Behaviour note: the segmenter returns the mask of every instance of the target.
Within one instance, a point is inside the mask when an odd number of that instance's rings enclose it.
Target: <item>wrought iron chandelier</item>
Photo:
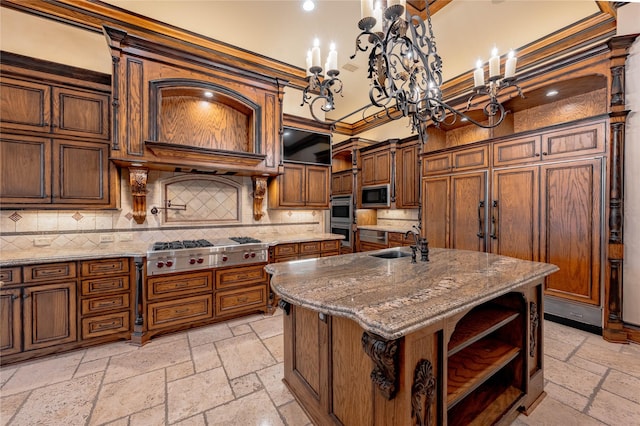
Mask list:
[[[317,41],[307,56],[307,78],[309,83],[303,92],[302,106],[308,103],[312,116],[316,121],[333,124],[361,111],[366,119],[369,108],[374,107],[380,112],[377,117],[385,115],[392,120],[409,117],[411,130],[418,133],[422,141],[426,143],[426,127],[431,123],[453,125],[459,117],[483,128],[496,127],[502,122],[507,112],[498,99],[499,92],[512,85],[522,97],[520,89],[515,83],[516,58],[511,52],[505,64],[505,76],[500,76],[500,59],[495,48],[489,62],[489,79],[485,84],[484,69],[480,61],[474,73],[474,87],[465,111],[471,109],[474,99],[485,103],[481,109],[485,117],[483,121],[478,121],[449,105],[442,98],[442,59],[438,54],[428,6],[426,23],[418,16],[412,16],[406,9],[406,0],[388,0],[383,8],[378,1],[374,7],[373,0],[361,0],[362,19],[357,23],[361,32],[356,38],[356,50],[351,59],[355,58],[358,52],[368,52],[368,77],[371,83],[369,94],[370,104],[336,120],[325,120],[317,117],[314,108],[327,112],[335,109],[335,95],[342,95],[342,82],[338,76],[335,48],[330,51],[325,67],[327,76],[322,75],[323,69],[320,64],[320,53]]]

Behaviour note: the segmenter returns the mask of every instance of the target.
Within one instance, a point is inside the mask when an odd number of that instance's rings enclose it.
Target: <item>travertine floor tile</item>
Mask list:
[[[106,372],[104,383],[109,383],[133,376],[185,362],[191,359],[191,354],[185,340],[185,344],[175,344],[175,342],[151,342],[142,347],[145,350],[140,350],[112,357]]]
[[[231,330],[234,336],[236,336],[249,333],[253,331],[249,325],[247,324],[241,324],[231,328]]]
[[[262,382],[260,381],[255,373],[251,373],[244,376],[229,380],[236,398],[239,398],[246,395],[257,391],[263,388]]]
[[[576,349],[576,345],[569,343],[549,337],[545,337],[544,342],[544,347],[545,355],[552,357],[561,361],[565,361],[569,359],[569,358]]]
[[[195,367],[195,372],[200,372],[220,367],[222,365],[216,349],[214,343],[209,343],[202,345],[193,347],[191,351],[193,360]]]
[[[270,317],[257,321],[249,323],[251,327],[261,339],[265,339],[271,337],[282,334],[283,332],[283,320],[281,316],[275,317]]]
[[[274,359],[258,337],[255,334],[251,333],[216,342],[216,347],[225,369],[230,379],[236,378],[272,365],[276,363]]]
[[[516,421],[513,425],[546,426],[601,426],[604,424],[572,408],[565,405],[550,397],[545,397],[538,407],[528,416],[523,415],[519,415]]]
[[[264,346],[265,345],[277,362],[284,362],[284,343],[282,334],[275,336],[263,339]]]
[[[577,350],[576,355],[590,360],[599,364],[613,368],[617,370],[634,376],[640,378],[640,363],[637,355],[633,354],[620,352],[620,348],[614,346],[621,346],[611,343],[607,343],[607,345],[613,345],[613,348],[599,345],[595,345],[590,342],[586,342]]]
[[[177,426],[207,426],[206,424],[205,417],[203,413],[191,417],[175,423],[172,425]]]
[[[140,348],[136,346],[127,342],[115,342],[107,345],[104,345],[93,347],[86,349],[85,355],[82,360],[82,362],[86,362],[99,359],[105,359],[117,355],[138,350]]]
[[[25,391],[25,392],[12,395],[4,397],[4,395],[0,400],[0,425],[4,426],[9,424],[9,422],[29,395],[31,391]]]
[[[305,426],[311,423],[305,412],[295,400],[282,406],[281,405],[278,409],[285,422],[286,426]]]
[[[259,378],[263,384],[269,395],[276,406],[282,405],[293,400],[293,396],[289,391],[283,382],[282,379],[284,375],[284,367],[282,362],[273,366],[264,369],[257,372]]]
[[[188,332],[189,343],[193,347],[214,342],[232,337],[233,335],[226,323],[218,324],[195,329]]]
[[[612,426],[627,425],[635,425],[640,424],[640,404],[635,403],[604,390],[600,390],[597,394],[587,412],[591,416],[604,422]]]
[[[589,402],[589,398],[573,391],[565,387],[556,384],[552,382],[548,382],[544,388],[548,396],[562,403],[579,411],[583,411]]]
[[[71,354],[27,363],[20,365],[17,370],[7,382],[2,387],[2,394],[5,396],[41,387],[71,379],[83,355],[83,352],[72,352]]]
[[[570,389],[586,397],[590,397],[601,379],[600,376],[569,364],[563,363],[551,357],[545,357],[544,362],[544,375],[547,380],[556,384],[561,384],[566,388]]]
[[[567,333],[567,327],[563,325],[545,320],[544,325],[544,333],[545,339],[549,338],[572,346],[576,348],[586,340],[590,333],[573,328],[571,333]]]
[[[85,424],[90,415],[95,397],[98,392],[102,374],[95,374],[76,379],[58,383],[32,391],[12,421],[12,425],[34,425],[34,419],[44,419],[48,425],[78,425]]]
[[[222,368],[218,368],[200,373],[172,382],[167,385],[168,398],[168,421],[171,423],[190,417],[196,414],[207,410],[234,399],[234,396],[224,371]]]
[[[276,409],[265,391],[259,391],[206,412],[206,418],[208,426],[252,425],[285,426]]]
[[[612,369],[602,384],[601,388],[612,393],[627,399],[640,405],[640,379],[628,375]],[[639,358],[637,362],[640,362]],[[639,419],[638,418],[640,424],[640,417]]]
[[[129,424],[132,425],[159,426],[163,426],[167,424],[165,418],[165,413],[166,409],[164,404],[158,405],[139,412],[132,415],[129,420]]]
[[[90,419],[90,425],[98,425],[119,419],[141,411],[153,406],[164,404],[165,400],[165,373],[163,369],[132,377],[116,382],[103,384]]]
[[[573,355],[567,362],[572,365],[591,372],[600,376],[603,377],[609,369],[607,366],[590,361],[576,355]],[[546,353],[546,347],[545,350]]]
[[[106,369],[108,364],[109,358],[102,358],[93,361],[85,362],[81,363],[75,371],[74,378],[84,377],[83,376],[100,372],[103,373]]]
[[[166,368],[166,378],[167,382],[171,382],[185,377],[191,375],[195,373],[193,362],[190,360],[185,362],[167,367]]]
[[[2,367],[0,370],[0,386],[3,386],[11,377],[18,369],[18,367],[14,366],[8,366],[6,367]]]

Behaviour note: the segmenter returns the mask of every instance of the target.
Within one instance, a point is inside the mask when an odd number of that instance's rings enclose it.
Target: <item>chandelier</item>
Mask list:
[[[500,91],[512,85],[522,97],[520,89],[515,83],[516,56],[511,52],[505,64],[505,76],[500,76],[500,59],[495,48],[489,61],[489,79],[485,82],[484,69],[480,60],[474,74],[474,87],[465,110],[475,107],[474,100],[482,102],[483,121],[479,121],[445,103],[442,94],[442,59],[438,54],[428,6],[426,23],[418,16],[412,16],[406,9],[406,0],[388,0],[384,7],[378,2],[374,5],[372,0],[361,0],[362,19],[357,23],[361,32],[356,38],[356,49],[352,59],[360,52],[368,52],[368,77],[370,81],[369,104],[345,116],[333,121],[326,121],[317,117],[315,109],[319,108],[326,113],[335,109],[335,95],[342,95],[342,85],[337,67],[337,54],[333,45],[325,63],[326,77],[320,62],[320,51],[317,39],[307,56],[307,75],[308,85],[303,92],[302,106],[308,104],[313,118],[317,121],[332,124],[361,111],[366,120],[368,108],[375,107],[379,112],[374,116],[381,117],[385,115],[392,120],[409,117],[411,130],[418,133],[422,141],[426,142],[426,128],[430,123],[452,125],[459,118],[483,128],[498,127],[507,113],[497,97]]]

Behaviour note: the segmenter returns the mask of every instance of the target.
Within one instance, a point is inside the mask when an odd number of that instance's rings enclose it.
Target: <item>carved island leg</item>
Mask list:
[[[413,382],[411,390],[411,401],[412,411],[411,415],[414,420],[414,425],[419,426],[431,426],[431,407],[435,397],[436,383],[436,379],[433,373],[433,366],[429,360],[421,359],[415,367]]]
[[[372,333],[364,332],[361,339],[362,345],[365,353],[373,360],[376,365],[371,373],[371,379],[375,385],[388,401],[393,399],[398,388],[399,350],[399,340],[386,340],[380,336],[376,335]]]
[[[130,184],[133,201],[133,216],[136,223],[143,224],[146,217],[146,197],[147,193],[146,188],[148,173],[148,169],[144,168],[129,167],[130,179]]]

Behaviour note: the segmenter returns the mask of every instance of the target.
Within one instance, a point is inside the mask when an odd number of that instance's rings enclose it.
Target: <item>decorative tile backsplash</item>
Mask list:
[[[50,240],[49,248],[62,248],[70,246],[91,248],[106,244],[131,241],[146,242],[201,238],[218,238],[242,235],[254,236],[258,239],[260,234],[318,232],[326,232],[329,221],[329,210],[267,210],[260,220],[256,221],[253,216],[252,182],[249,177],[220,177],[153,171],[149,172],[147,188],[147,218],[140,226],[133,220],[128,171],[123,168],[121,179],[121,204],[119,210],[0,210],[0,251],[33,248],[37,237],[40,243]],[[187,204],[187,211],[170,210],[167,215],[163,209],[156,216],[150,213],[152,206],[163,207],[166,199],[171,199],[172,204]]]

